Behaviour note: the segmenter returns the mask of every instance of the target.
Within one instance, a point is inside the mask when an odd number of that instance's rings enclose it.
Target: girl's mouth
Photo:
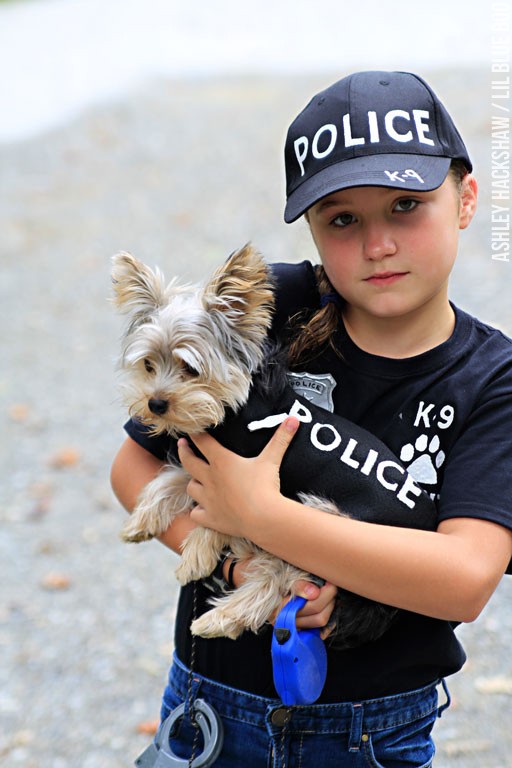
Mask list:
[[[373,285],[389,285],[399,280],[404,277],[409,273],[406,272],[384,272],[375,274],[365,279],[365,282],[371,283]]]

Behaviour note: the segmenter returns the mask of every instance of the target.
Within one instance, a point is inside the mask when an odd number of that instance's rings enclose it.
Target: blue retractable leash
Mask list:
[[[296,616],[306,603],[306,599],[296,596],[289,601],[280,612],[275,623],[272,641],[272,654],[274,685],[283,703],[288,706],[313,704],[319,697],[325,684],[327,672],[327,655],[324,643],[321,638],[319,629],[298,630],[296,626]]]

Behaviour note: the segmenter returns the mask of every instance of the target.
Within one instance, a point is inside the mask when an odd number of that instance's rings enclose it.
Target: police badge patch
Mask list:
[[[311,374],[306,372],[298,373],[294,373],[288,372],[287,377],[290,385],[296,393],[315,405],[331,412],[334,412],[334,407],[332,395],[334,389],[337,383],[331,374]]]

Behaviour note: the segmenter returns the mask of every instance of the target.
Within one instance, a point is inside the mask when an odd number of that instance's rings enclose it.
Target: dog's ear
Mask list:
[[[203,304],[208,311],[216,310],[224,314],[235,324],[238,331],[243,335],[255,331],[255,325],[266,329],[270,327],[274,303],[274,293],[269,268],[263,257],[248,243],[241,249],[233,253],[222,267],[215,271],[205,287],[203,298]]]
[[[167,302],[167,291],[163,275],[158,269],[154,271],[128,253],[120,252],[112,258],[112,269],[111,274],[114,293],[113,303],[123,312],[132,314],[135,322],[145,317]]]

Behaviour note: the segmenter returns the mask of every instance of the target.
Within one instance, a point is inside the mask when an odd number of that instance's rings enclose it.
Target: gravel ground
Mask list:
[[[0,147],[1,302],[3,327],[0,381],[1,456],[0,559],[2,594],[0,605],[0,765],[32,768],[126,768],[149,741],[145,731],[158,716],[160,696],[172,650],[172,625],[175,602],[174,557],[158,545],[124,546],[117,537],[123,516],[107,482],[110,462],[123,437],[121,426],[125,415],[117,396],[114,365],[121,325],[108,303],[110,254],[126,248],[143,259],[193,280],[250,238],[271,260],[311,258],[312,250],[303,224],[287,227],[281,222],[283,194],[281,148],[287,123],[317,89],[340,75],[329,73],[324,77],[252,78],[157,82],[123,100],[91,110],[72,124],[28,142]],[[512,579],[506,579],[477,623],[459,630],[471,660],[451,684],[455,704],[438,726],[438,768],[510,768],[512,740],[508,720],[512,698],[512,664],[508,647],[512,628]],[[490,84],[484,72],[432,72],[429,79],[453,112],[471,149],[482,188],[480,212],[462,242],[462,253],[453,278],[453,298],[471,312],[512,332],[511,265],[490,259],[490,118]]]

